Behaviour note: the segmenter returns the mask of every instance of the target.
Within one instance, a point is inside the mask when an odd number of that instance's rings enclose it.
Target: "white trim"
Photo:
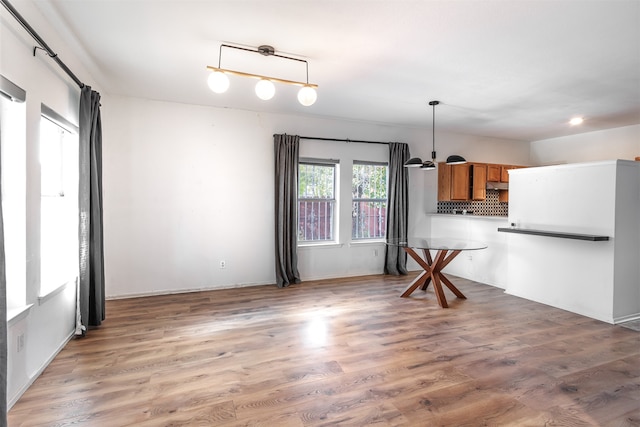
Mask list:
[[[10,410],[13,406],[22,396],[44,371],[51,363],[59,353],[67,344],[74,336],[72,332],[53,353],[29,379],[25,385],[7,402],[8,408],[6,409]]]
[[[68,281],[50,290],[43,294],[38,296],[38,302],[40,306],[58,294],[65,290],[67,286],[71,283],[76,283],[77,278]]]
[[[208,287],[194,288],[175,290],[163,290],[151,292],[127,294],[111,295],[106,297],[107,300],[113,300],[144,297],[165,295],[169,295],[198,292],[204,292],[218,290],[239,288],[270,285],[276,286],[276,282],[274,277],[273,281],[256,282],[240,284],[227,284],[214,287]]]
[[[342,243],[338,243],[334,241],[329,241],[331,242],[323,243],[308,243],[300,244],[299,242],[297,248],[301,250],[307,250],[313,248],[321,248],[325,249],[330,248],[340,248],[344,246],[344,244]]]
[[[632,314],[614,318],[613,321],[614,324],[618,324],[627,322],[631,321],[640,320],[640,313],[634,313],[636,314]]]
[[[359,240],[352,240],[349,244],[350,247],[365,246],[371,246],[375,245],[379,246],[383,246],[386,244],[386,240],[382,239],[363,239]]]
[[[19,321],[26,318],[33,304],[29,304],[27,305],[7,310],[7,321],[8,327]]]

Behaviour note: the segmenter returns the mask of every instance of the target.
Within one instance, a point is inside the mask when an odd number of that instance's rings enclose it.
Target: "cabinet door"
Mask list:
[[[502,165],[501,168],[501,176],[500,181],[503,182],[509,182],[509,177],[508,170],[513,169],[513,166],[507,165]]]
[[[443,162],[438,164],[438,201],[451,201],[451,170],[452,166]]]
[[[451,200],[469,200],[470,196],[470,164],[451,165]]]
[[[487,172],[487,166],[483,164],[474,164],[471,166],[472,170],[472,200],[486,200],[486,194]]]
[[[487,181],[492,182],[500,182],[501,178],[501,166],[496,164],[491,164],[487,165]]]

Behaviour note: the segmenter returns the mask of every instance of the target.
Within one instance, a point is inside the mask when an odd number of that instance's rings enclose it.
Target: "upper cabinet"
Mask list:
[[[458,165],[448,165],[443,162],[438,164],[438,201],[471,201],[486,200],[486,192],[487,182],[509,182],[509,177],[508,170],[525,167],[523,166],[479,163],[469,163]],[[500,190],[499,198],[500,202],[507,201],[508,195],[508,190]]]
[[[449,165],[445,163],[438,163],[438,201],[445,201],[485,200],[486,196],[487,169],[485,164],[481,164],[469,163],[457,165]]]
[[[470,167],[472,176],[471,181],[471,200],[486,200],[486,194],[487,178],[488,170],[487,165],[483,164],[472,164]]]
[[[449,165],[445,163],[438,163],[438,200],[442,201],[465,200],[469,200],[470,174],[470,164],[453,165]]]
[[[525,166],[509,165],[501,165],[501,173],[500,182],[509,182],[509,176],[508,171],[514,169],[522,168]]]
[[[501,165],[497,164],[488,164],[487,167],[487,181],[492,182],[500,182],[501,180]]]
[[[445,163],[438,163],[437,169],[438,171],[438,201],[451,201],[451,170],[452,166]]]
[[[470,165],[466,162],[465,164],[451,165],[451,200],[468,200],[470,192]]]

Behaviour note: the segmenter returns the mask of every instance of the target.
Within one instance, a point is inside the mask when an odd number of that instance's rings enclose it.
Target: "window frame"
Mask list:
[[[78,127],[73,124],[44,104],[41,104],[40,125],[39,155],[42,155],[42,143],[47,142],[56,142],[60,157],[59,168],[56,172],[60,174],[58,183],[59,187],[55,192],[47,192],[42,180],[46,178],[41,169],[40,214],[40,262],[40,274],[39,297],[43,298],[58,291],[62,287],[75,280],[79,273],[79,264],[77,257],[79,241],[77,232],[79,217],[79,210],[77,193],[79,176],[79,159],[78,155],[79,143]],[[68,226],[66,237],[76,239],[74,243],[61,239],[54,239],[47,244],[51,246],[54,241],[68,251],[58,251],[45,254],[45,235],[57,234],[61,230],[45,231],[45,222],[51,221],[51,218],[45,218],[46,210],[58,215],[60,210],[74,213],[73,217],[69,216],[59,227]],[[56,126],[54,130],[60,134],[55,140],[45,141],[43,131],[43,123],[48,123],[47,126]],[[55,263],[58,267],[52,267]]]
[[[389,175],[389,162],[372,161],[354,160],[352,164],[351,195],[351,215],[352,219],[351,230],[351,241],[356,243],[373,242],[380,242],[386,240],[386,226],[388,205]],[[386,176],[385,180],[386,184],[385,193],[386,197],[384,199],[380,198],[359,198],[353,197],[354,193],[354,184],[353,177],[357,166],[384,166],[386,169]],[[355,214],[354,210],[356,203],[362,203],[360,202],[371,203],[384,203],[384,210],[385,226],[383,231],[383,235],[372,237],[356,237],[355,234],[353,219],[355,218],[354,214]]]
[[[340,160],[333,159],[311,158],[300,158],[298,161],[298,176],[296,192],[296,211],[297,243],[298,247],[311,246],[332,245],[337,244],[339,236],[338,226],[339,222],[339,172]],[[300,238],[300,204],[302,201],[307,202],[330,202],[332,208],[331,223],[331,238],[319,240],[306,240]],[[327,167],[333,167],[333,191],[332,198],[324,198],[300,197],[300,165],[305,165]]]

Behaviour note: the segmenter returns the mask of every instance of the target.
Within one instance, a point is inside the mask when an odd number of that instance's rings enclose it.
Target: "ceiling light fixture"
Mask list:
[[[569,121],[570,125],[574,126],[577,125],[582,124],[584,120],[582,117],[574,117]]]
[[[275,93],[275,87],[273,82],[301,86],[298,96],[298,101],[304,106],[309,106],[314,104],[317,99],[316,84],[310,84],[308,78],[308,61],[278,54],[276,54],[273,46],[265,45],[260,46],[256,49],[252,49],[224,44],[220,44],[218,67],[208,66],[206,68],[212,71],[208,78],[208,84],[211,90],[216,93],[224,93],[229,87],[230,83],[227,75],[234,75],[259,79],[255,88],[256,94],[260,99],[267,100],[271,99]],[[265,56],[273,56],[295,61],[304,62],[306,67],[306,82],[289,80],[233,70],[221,68],[221,56],[223,47],[236,49],[250,52],[259,53]]]

